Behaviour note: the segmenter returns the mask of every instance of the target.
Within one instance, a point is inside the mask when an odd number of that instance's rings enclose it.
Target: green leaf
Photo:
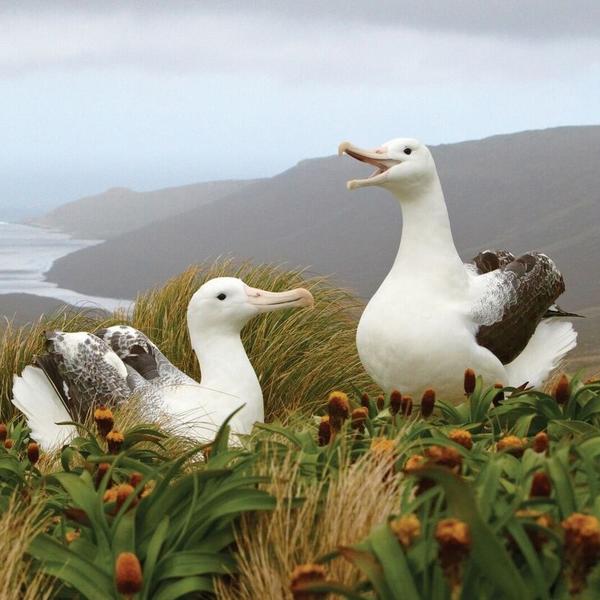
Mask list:
[[[471,553],[471,559],[485,577],[500,591],[508,598],[522,600],[531,597],[521,576],[504,546],[496,536],[493,531],[480,515],[471,489],[467,482],[445,469],[437,467],[428,467],[420,470],[419,475],[433,479],[443,486],[448,504],[449,513],[468,523],[473,543]]]
[[[382,567],[370,552],[349,547],[339,547],[340,554],[354,565],[368,577],[378,595],[378,600],[396,600],[386,581]]]
[[[212,579],[208,577],[197,576],[186,578],[172,582],[164,582],[156,593],[152,596],[152,600],[174,600],[196,592],[204,592],[211,593],[214,591]]]
[[[373,550],[383,569],[387,583],[395,600],[419,600],[419,594],[416,587],[402,546],[394,536],[388,524],[384,523],[375,527],[369,538]]]
[[[31,542],[28,552],[42,563],[43,571],[72,586],[86,598],[90,600],[106,600],[108,591],[113,589],[113,580],[108,574],[83,557],[71,551],[56,540],[45,534],[40,534]]]

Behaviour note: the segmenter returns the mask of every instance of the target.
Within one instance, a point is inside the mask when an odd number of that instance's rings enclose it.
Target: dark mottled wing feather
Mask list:
[[[38,358],[37,363],[44,371],[60,395],[67,409],[74,419],[82,420],[94,404],[99,403],[114,405],[126,399],[131,394],[127,382],[127,370],[117,356],[105,342],[92,334],[82,332],[76,333],[66,333],[58,331],[46,332],[46,354]]]
[[[565,288],[563,278],[553,261],[544,254],[533,252],[515,258],[507,251],[487,251],[477,256],[474,262],[480,275],[476,278],[480,293],[475,305],[474,316],[476,322],[480,324],[476,339],[480,345],[489,349],[505,364],[510,363],[522,352],[540,322]]]
[[[174,366],[148,337],[140,331],[130,326],[120,325],[98,331],[97,335],[102,338],[127,365],[132,368],[146,380],[158,385],[196,384],[194,381]]]
[[[504,248],[503,250],[486,250],[479,253],[472,261],[477,268],[478,274],[484,274],[506,266],[515,260],[515,256]]]
[[[156,346],[142,333],[136,329],[128,326],[123,325],[100,330],[96,334],[107,343],[120,358],[142,376],[145,380],[152,380],[159,377],[156,350]]]

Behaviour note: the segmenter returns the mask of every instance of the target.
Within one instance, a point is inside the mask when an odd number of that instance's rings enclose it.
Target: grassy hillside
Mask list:
[[[266,315],[249,323],[242,334],[247,351],[261,382],[264,393],[266,416],[283,418],[288,412],[300,409],[311,411],[321,403],[328,390],[341,385],[365,387],[369,382],[360,365],[354,341],[358,303],[347,291],[333,286],[323,278],[307,276],[300,271],[288,271],[272,266],[235,265],[228,260],[189,269],[165,284],[138,297],[133,315],[129,318],[119,315],[106,319],[94,312],[60,313],[54,317],[41,319],[32,326],[20,327],[6,327],[0,334],[0,415],[9,419],[13,413],[12,404],[8,401],[12,384],[12,374],[21,371],[43,347],[42,331],[55,329],[92,331],[116,322],[128,323],[145,332],[177,366],[199,380],[200,372],[188,338],[186,318],[187,305],[193,293],[206,280],[223,275],[238,276],[250,285],[277,291],[303,286],[311,290],[316,300],[315,309],[308,311],[288,311]]]
[[[259,426],[236,447],[229,448],[226,425],[211,444],[201,445],[168,434],[162,423],[142,423],[135,401],[113,412],[90,417],[75,440],[56,454],[42,454],[9,403],[11,377],[40,350],[43,328],[92,329],[107,324],[91,314],[62,315],[27,328],[8,328],[0,340],[0,394],[4,424],[0,423],[0,543],[5,559],[0,566],[0,597],[32,599],[67,598],[158,600],[185,598],[292,600],[343,598],[354,600],[512,598],[516,600],[594,598],[600,594],[600,403],[600,382],[577,377],[556,379],[549,393],[484,387],[474,374],[465,374],[465,401],[454,407],[430,391],[421,398],[378,396],[359,365],[354,343],[356,300],[324,280],[268,266],[223,262],[194,268],[140,298],[129,322],[149,333],[175,363],[196,377],[198,373],[185,332],[185,307],[193,291],[207,278],[224,274],[242,276],[249,284],[277,290],[303,285],[315,294],[315,309],[263,315],[244,329],[244,341],[264,387],[268,423]],[[111,419],[109,434],[98,426]]]

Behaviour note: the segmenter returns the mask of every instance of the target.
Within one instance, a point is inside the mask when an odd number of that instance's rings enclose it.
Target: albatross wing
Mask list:
[[[505,365],[513,361],[524,350],[539,324],[565,288],[563,277],[552,260],[544,254],[536,252],[529,253],[516,258],[509,252],[505,250],[493,252],[488,250],[479,254],[474,260],[475,268],[471,267],[473,289],[475,294],[472,312],[472,318],[479,327],[476,337],[478,344],[488,349]]]

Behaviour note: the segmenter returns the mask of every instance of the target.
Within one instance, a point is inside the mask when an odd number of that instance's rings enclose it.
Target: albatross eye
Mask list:
[[[408,155],[410,155],[412,153],[412,149],[407,147],[407,148],[404,149],[404,153]]]
[[[225,293],[220,293],[217,297],[218,299],[222,301],[226,299],[226,297],[227,297]]]

